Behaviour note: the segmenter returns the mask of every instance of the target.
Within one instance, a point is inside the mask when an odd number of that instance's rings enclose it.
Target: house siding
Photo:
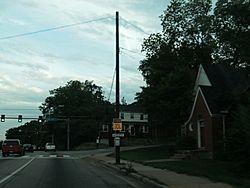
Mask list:
[[[187,131],[188,129],[188,134],[196,139],[197,147],[198,149],[198,121],[202,120],[204,124],[204,145],[203,149],[207,150],[210,159],[213,154],[213,137],[212,135],[213,129],[212,125],[213,121],[205,102],[200,91],[197,92],[199,92],[197,97],[196,102],[193,113],[190,123],[192,123],[193,131],[190,131],[188,127]]]

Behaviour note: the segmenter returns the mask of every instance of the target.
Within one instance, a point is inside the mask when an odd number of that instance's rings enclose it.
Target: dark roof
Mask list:
[[[247,72],[246,71],[242,69],[238,69],[224,64],[205,64],[207,65],[202,65],[207,75],[210,82],[211,82],[212,86],[200,86],[210,110],[212,114],[218,114],[222,111],[228,110],[234,101],[245,91],[249,88],[250,84],[250,79]]]
[[[140,105],[136,102],[133,103],[128,105],[121,105],[120,107],[120,111],[123,112],[130,112],[139,113],[143,113],[143,109],[141,105]]]

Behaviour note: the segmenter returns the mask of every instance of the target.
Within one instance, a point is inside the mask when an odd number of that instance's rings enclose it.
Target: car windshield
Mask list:
[[[18,145],[20,143],[17,141],[4,141],[3,144],[6,145]]]

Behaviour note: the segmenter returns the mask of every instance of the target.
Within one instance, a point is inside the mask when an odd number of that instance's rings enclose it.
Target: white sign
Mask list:
[[[115,133],[111,135],[113,136],[111,137],[124,137],[124,133]]]

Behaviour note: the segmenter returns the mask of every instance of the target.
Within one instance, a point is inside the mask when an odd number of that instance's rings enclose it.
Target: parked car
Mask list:
[[[34,152],[34,150],[32,144],[23,144],[23,147],[26,152]]]
[[[50,151],[56,151],[56,149],[55,144],[51,143],[46,143],[45,148],[45,152]]]
[[[2,146],[2,155],[3,157],[8,156],[11,154],[17,154],[21,156],[22,156],[26,153],[25,152],[22,145],[21,144],[20,140],[18,139],[7,139],[3,141]]]

